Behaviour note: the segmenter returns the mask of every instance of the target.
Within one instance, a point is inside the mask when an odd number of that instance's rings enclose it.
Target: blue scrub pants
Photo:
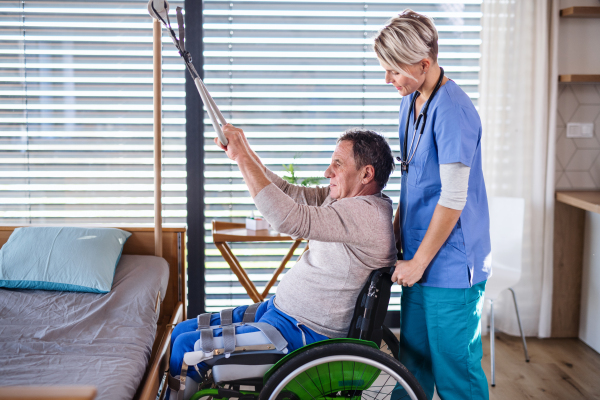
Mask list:
[[[317,333],[276,308],[274,304],[274,296],[267,301],[263,302],[258,308],[255,315],[255,322],[263,322],[274,326],[288,342],[287,348],[289,352],[308,344],[327,339],[329,338]],[[194,351],[194,345],[201,337],[196,318],[181,322],[174,328],[171,338],[170,372],[172,376],[180,376],[184,353]],[[234,309],[232,318],[234,323],[241,322],[248,306],[241,306]],[[251,333],[259,330],[254,327],[244,325],[235,327],[236,334]],[[190,368],[187,376],[200,383],[203,377],[199,376],[194,368]],[[214,313],[211,317],[210,326],[220,325],[220,313]],[[203,362],[197,365],[203,376],[211,368]],[[222,336],[222,328],[213,329],[213,337]]]
[[[401,300],[401,328],[399,360],[416,378],[424,389],[428,399],[432,399],[435,385],[440,398],[444,400],[463,399],[489,399],[488,383],[481,365],[482,351],[480,323],[486,280],[467,289],[451,289],[416,285],[403,288]],[[397,385],[392,395],[392,400],[408,398],[407,393]]]

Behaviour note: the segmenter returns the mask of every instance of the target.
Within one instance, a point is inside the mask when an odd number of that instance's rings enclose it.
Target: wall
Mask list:
[[[559,84],[559,94],[557,107],[556,180],[556,190],[600,190],[600,84]],[[600,285],[600,218],[600,214],[586,212],[583,272],[579,338],[600,353]],[[600,74],[600,48],[597,43],[600,36],[600,19],[561,18],[559,27],[558,64],[559,74]],[[594,122],[594,137],[589,139],[567,139],[566,128],[568,122]],[[575,6],[600,6],[600,2],[596,0],[561,0],[560,9]]]
[[[581,190],[600,189],[600,85],[588,84],[560,84],[559,91],[557,122],[556,167],[556,190]],[[568,122],[593,122],[595,137],[588,139],[571,139],[566,137],[566,127]],[[600,25],[600,20],[596,22]]]
[[[579,335],[580,339],[598,352],[600,352],[600,251],[600,214],[596,213],[586,212],[584,252],[583,265],[581,307]]]
[[[587,190],[600,189],[600,84],[559,84],[559,90],[557,124],[556,166],[556,190]],[[598,45],[598,38],[600,38],[600,19],[561,18],[559,28],[558,61],[559,74],[600,74],[600,51]],[[590,139],[566,139],[566,127],[568,122],[594,122],[595,137]],[[600,2],[596,0],[564,0],[560,2],[560,9],[574,6],[600,6]]]

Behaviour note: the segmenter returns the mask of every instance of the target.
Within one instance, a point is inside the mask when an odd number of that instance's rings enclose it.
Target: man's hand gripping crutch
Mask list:
[[[150,0],[148,4],[148,11],[151,16],[159,21],[163,24],[177,49],[194,81],[219,139],[223,146],[227,146],[228,141],[223,133],[222,126],[226,126],[227,122],[220,111],[204,84],[192,63],[192,56],[185,48],[185,36],[184,21],[181,7],[177,7],[176,11],[179,34],[179,40],[176,36],[171,26],[168,15],[169,5],[167,1],[163,0]]]

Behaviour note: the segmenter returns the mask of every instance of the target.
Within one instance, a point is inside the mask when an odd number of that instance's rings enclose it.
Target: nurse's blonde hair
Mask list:
[[[380,61],[395,70],[406,74],[409,73],[401,68],[404,66],[416,64],[425,58],[431,58],[436,64],[438,53],[438,33],[431,17],[406,9],[396,17],[390,19],[374,38],[373,48]]]

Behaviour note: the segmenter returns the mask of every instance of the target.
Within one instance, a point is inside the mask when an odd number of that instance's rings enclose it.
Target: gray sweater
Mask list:
[[[392,221],[392,201],[382,193],[335,200],[329,197],[329,187],[308,188],[289,184],[271,171],[267,170],[267,176],[273,183],[261,190],[254,199],[257,208],[272,226],[281,233],[310,240],[309,248],[291,270],[284,277],[277,288],[275,307],[317,332],[331,338],[346,337],[357,297],[372,270],[394,265],[396,258]]]

